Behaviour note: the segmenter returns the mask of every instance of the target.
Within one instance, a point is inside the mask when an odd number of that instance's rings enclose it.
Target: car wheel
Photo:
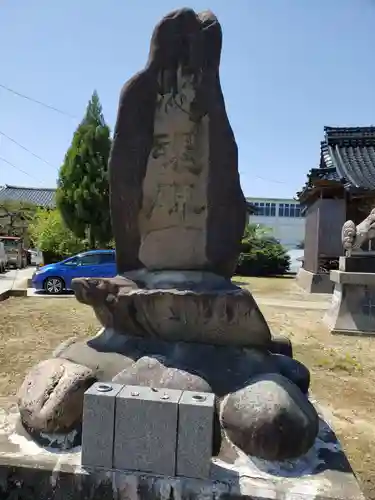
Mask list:
[[[60,294],[63,290],[64,288],[64,284],[62,279],[57,277],[50,277],[45,280],[44,284],[44,288],[46,292],[46,293],[54,295]]]

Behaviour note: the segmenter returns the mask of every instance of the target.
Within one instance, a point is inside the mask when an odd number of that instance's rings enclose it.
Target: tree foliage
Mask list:
[[[110,131],[104,119],[98,95],[95,91],[88,104],[85,116],[74,134],[72,144],[66,154],[59,176],[56,197],[57,206],[66,224],[78,239],[88,238],[92,249],[99,245],[105,246],[110,240],[112,236],[109,205],[108,161],[111,145]]]
[[[44,253],[52,255],[58,259],[76,254],[85,249],[87,245],[87,241],[79,239],[69,230],[64,222],[60,212],[57,209],[53,210],[38,209],[33,220],[29,226],[29,231],[36,247]]]
[[[36,212],[37,208],[35,205],[26,202],[11,200],[5,200],[0,203],[0,234],[11,236],[22,236],[28,244],[29,234],[28,227],[29,223],[33,218]]]
[[[285,249],[272,235],[268,229],[255,224],[249,224],[245,229],[244,236],[242,242],[241,253],[238,262],[236,273],[245,276],[265,276],[285,274],[289,270],[290,262],[290,258]]]

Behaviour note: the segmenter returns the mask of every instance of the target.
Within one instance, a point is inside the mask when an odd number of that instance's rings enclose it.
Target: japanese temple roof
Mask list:
[[[320,164],[318,168],[314,168],[310,170],[306,184],[303,188],[297,195],[302,202],[307,199],[317,187],[327,186],[331,187],[335,185],[342,186],[345,190],[352,191],[365,190],[363,191],[375,190],[375,126],[369,127],[324,127],[324,139],[321,143],[320,148]]]
[[[27,203],[34,204],[40,207],[49,208],[55,208],[55,195],[56,189],[50,188],[37,188],[13,186],[9,185],[4,186],[0,186],[0,204],[4,201],[11,201]]]

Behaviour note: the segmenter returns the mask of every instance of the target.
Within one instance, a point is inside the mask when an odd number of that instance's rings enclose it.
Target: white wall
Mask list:
[[[273,236],[280,241],[280,243],[289,248],[295,248],[300,242],[304,240],[305,228],[305,218],[271,217],[250,215],[249,220],[250,223],[260,224],[266,227],[270,228]]]
[[[247,198],[251,203],[258,202],[271,202],[276,204],[275,216],[251,215],[249,217],[249,222],[262,225],[269,228],[273,236],[280,241],[282,245],[289,249],[297,248],[295,247],[304,240],[305,232],[305,217],[291,217],[279,216],[279,207],[280,203],[298,203],[294,200],[280,199],[263,199]]]

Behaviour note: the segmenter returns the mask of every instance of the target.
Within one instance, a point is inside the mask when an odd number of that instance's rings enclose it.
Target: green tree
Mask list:
[[[263,276],[280,275],[284,274],[289,270],[290,262],[290,258],[285,248],[274,238],[269,230],[262,226],[254,224],[249,224],[245,229],[241,247],[241,253],[239,257],[236,273],[245,276]]]
[[[29,225],[29,233],[36,247],[45,254],[60,259],[78,253],[87,247],[87,241],[77,238],[68,228],[65,224],[60,213],[57,209],[53,210],[38,209],[33,219]]]
[[[59,174],[58,185],[56,196],[57,205],[68,228],[81,240],[87,238],[91,248],[96,248],[97,245],[106,246],[112,237],[109,207],[108,161],[111,145],[110,131],[104,119],[98,95],[95,90],[87,107],[85,115],[74,135],[71,146],[67,152]]]
[[[26,202],[11,200],[5,200],[0,203],[0,234],[11,236],[19,236],[23,237],[26,245],[29,245],[29,236],[28,227],[29,223],[33,218],[37,209],[35,205]]]

